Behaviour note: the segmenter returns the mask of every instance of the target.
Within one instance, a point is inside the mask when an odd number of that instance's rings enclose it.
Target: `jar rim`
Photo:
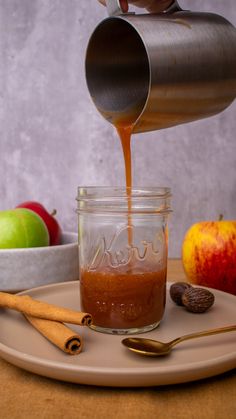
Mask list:
[[[97,186],[78,186],[78,192],[77,201],[87,199],[85,200],[92,199],[96,199],[105,197],[106,198],[127,197],[127,195],[132,198],[147,198],[151,197],[155,198],[166,198],[171,197],[171,188],[167,187],[157,186],[159,187],[153,186],[149,186],[141,187],[135,186],[126,188],[126,187]]]
[[[151,214],[156,214],[165,215],[172,212],[170,207],[171,189],[167,187],[136,187],[128,188],[122,187],[98,186],[89,186],[87,187],[79,187],[77,199],[78,205],[78,213],[114,213]]]

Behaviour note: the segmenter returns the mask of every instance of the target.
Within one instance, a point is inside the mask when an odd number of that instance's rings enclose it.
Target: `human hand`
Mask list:
[[[128,10],[128,4],[130,4],[134,5],[138,7],[145,8],[147,9],[147,11],[156,13],[159,12],[166,10],[173,2],[173,0],[120,0],[120,4],[122,9],[125,14]],[[106,5],[106,0],[98,0],[101,4]]]

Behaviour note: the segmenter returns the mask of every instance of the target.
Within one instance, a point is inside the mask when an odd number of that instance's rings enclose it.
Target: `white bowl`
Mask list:
[[[0,291],[16,292],[27,289],[36,287],[42,285],[61,282],[77,280],[79,276],[78,255],[78,237],[76,233],[62,233],[62,245],[30,248],[14,249],[0,249]]]

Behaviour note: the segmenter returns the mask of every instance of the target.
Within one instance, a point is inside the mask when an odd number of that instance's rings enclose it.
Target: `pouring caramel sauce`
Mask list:
[[[103,263],[94,270],[82,270],[80,274],[81,300],[82,309],[92,314],[95,328],[97,326],[103,328],[126,330],[135,328],[139,329],[151,325],[159,323],[163,315],[165,306],[166,294],[166,268],[154,262],[150,251],[150,256],[141,261],[134,257],[135,253],[131,251],[131,257],[128,263],[114,267],[104,258]],[[132,178],[131,139],[133,125],[117,125],[116,127],[121,143],[123,151],[125,168],[128,211],[127,221],[128,227],[132,227],[132,196],[131,198]],[[128,247],[133,250],[132,228],[127,228],[127,235]]]

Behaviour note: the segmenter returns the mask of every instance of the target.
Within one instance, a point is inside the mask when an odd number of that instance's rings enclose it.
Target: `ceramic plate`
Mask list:
[[[233,332],[187,341],[177,346],[170,355],[166,357],[152,358],[144,357],[131,352],[121,345],[122,336],[102,334],[79,326],[70,326],[84,337],[84,351],[75,357],[65,354],[55,347],[36,331],[24,318],[21,314],[10,310],[0,309],[0,355],[9,362],[17,366],[37,374],[61,380],[75,383],[106,386],[140,387],[173,384],[191,381],[216,375],[236,367],[236,334]],[[141,335],[149,338],[167,341],[181,335],[198,331],[235,324],[236,317],[235,296],[215,290],[211,290],[215,295],[215,304],[209,311],[203,314],[195,314],[188,312],[182,307],[176,306],[168,296],[165,315],[159,327],[153,331]],[[35,298],[74,309],[79,309],[79,282],[67,282],[32,289],[21,294],[28,294]]]

